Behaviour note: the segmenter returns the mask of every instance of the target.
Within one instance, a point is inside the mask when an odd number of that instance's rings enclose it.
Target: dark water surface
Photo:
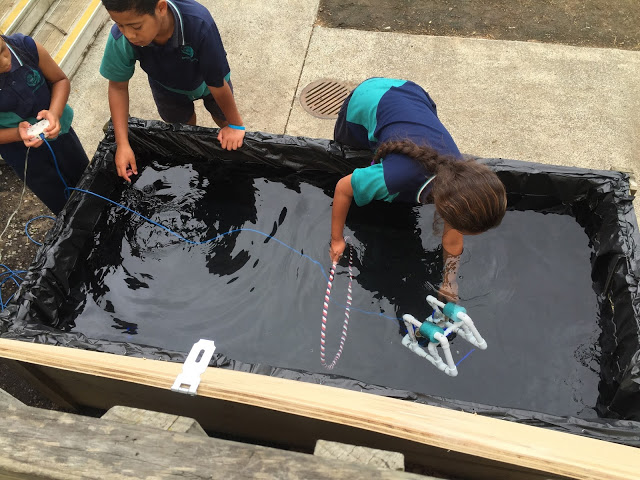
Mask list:
[[[222,164],[217,162],[177,163],[172,166],[155,162],[143,169],[132,187],[124,188],[118,201],[194,241],[204,241],[237,228],[257,230],[235,232],[204,245],[191,245],[120,209],[111,206],[96,229],[96,243],[76,276],[75,295],[82,300],[68,324],[91,338],[130,342],[187,352],[200,337],[215,340],[218,352],[240,361],[326,373],[319,361],[321,310],[329,266],[328,243],[330,235],[331,189],[338,177],[310,173],[294,176],[266,166]],[[459,272],[460,299],[489,345],[487,351],[476,350],[459,365],[459,377],[450,378],[400,344],[404,333],[396,318],[407,312],[422,320],[429,312],[424,298],[441,280],[442,256],[439,236],[433,232],[433,206],[392,205],[379,202],[363,208],[352,206],[345,232],[354,248],[353,308],[345,350],[333,372],[369,383],[462,400],[562,415],[594,416],[599,371],[598,320],[596,296],[591,286],[588,237],[572,216],[509,211],[500,227],[482,235],[467,238]],[[331,362],[338,346],[346,302],[347,270],[344,259],[338,267],[328,319],[327,360]],[[472,350],[473,346],[457,337],[451,345],[456,362]]]

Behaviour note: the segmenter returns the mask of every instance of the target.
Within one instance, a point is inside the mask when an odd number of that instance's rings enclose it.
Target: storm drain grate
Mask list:
[[[333,119],[337,118],[340,108],[351,91],[347,86],[342,83],[332,80],[321,80],[310,83],[302,91],[300,97],[301,104],[305,111],[318,118],[325,119]]]

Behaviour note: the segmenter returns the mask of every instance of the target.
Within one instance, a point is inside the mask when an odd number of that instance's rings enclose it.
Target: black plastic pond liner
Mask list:
[[[639,233],[628,189],[628,178],[622,173],[561,167],[498,159],[479,159],[497,172],[507,189],[510,210],[573,215],[590,239],[593,289],[597,295],[601,333],[598,341],[601,350],[597,410],[599,418],[588,419],[492,406],[371,385],[345,377],[246,363],[215,354],[211,366],[334,386],[464,411],[640,447],[640,293],[637,288],[640,275]],[[14,301],[0,316],[1,337],[11,339],[140,357],[182,362],[188,352],[172,351],[133,343],[106,341],[70,331],[61,321],[72,302],[70,283],[75,270],[83,261],[84,246],[94,241],[94,229],[108,204],[97,197],[76,192],[72,196],[40,249]],[[243,148],[235,153],[222,150],[216,140],[217,130],[196,127],[168,125],[160,122],[130,119],[130,143],[137,154],[190,158],[217,158],[232,162],[247,162],[289,169],[298,175],[313,175],[314,171],[343,175],[370,163],[370,152],[345,149],[331,141],[248,132]],[[115,145],[111,129],[99,146],[92,162],[78,187],[107,197],[123,183],[116,175],[113,160]]]

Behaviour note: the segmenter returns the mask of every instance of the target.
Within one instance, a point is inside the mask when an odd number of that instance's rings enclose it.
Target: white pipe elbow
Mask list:
[[[409,314],[404,314],[403,317],[402,317],[405,323],[409,323],[419,328],[421,327],[422,323],[416,319],[416,318]]]
[[[447,370],[445,370],[445,373],[450,376],[452,377],[456,377],[458,375],[458,371],[456,367],[455,367],[452,369],[447,367]]]
[[[434,308],[436,308],[436,306],[440,308],[444,308],[445,304],[441,302],[431,295],[428,295],[426,298],[427,302]]]

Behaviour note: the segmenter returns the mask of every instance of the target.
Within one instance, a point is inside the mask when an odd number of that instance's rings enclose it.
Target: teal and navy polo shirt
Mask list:
[[[116,25],[112,27],[103,56],[100,72],[107,79],[117,82],[127,81],[133,76],[136,61],[140,61],[140,66],[148,75],[150,79],[171,91],[188,95],[192,99],[200,98],[208,94],[208,86],[221,88],[230,77],[230,70],[226,55],[218,29],[209,11],[203,5],[191,0],[167,0],[169,11],[174,16],[175,26],[173,34],[164,45],[151,44],[143,47],[135,46],[129,42]]]
[[[428,94],[418,85],[410,81],[384,78],[372,78],[361,83],[352,93],[343,106],[336,124],[335,139],[342,143],[358,147],[368,147],[374,152],[380,144],[388,141],[408,139],[419,145],[427,145],[435,149],[441,154],[461,158],[460,151],[449,133],[437,117],[436,106]],[[393,153],[386,156],[380,163],[354,170],[351,180],[355,203],[361,206],[376,200],[423,203],[430,189],[430,183],[434,178],[433,172],[429,172],[418,162],[404,155]]]

